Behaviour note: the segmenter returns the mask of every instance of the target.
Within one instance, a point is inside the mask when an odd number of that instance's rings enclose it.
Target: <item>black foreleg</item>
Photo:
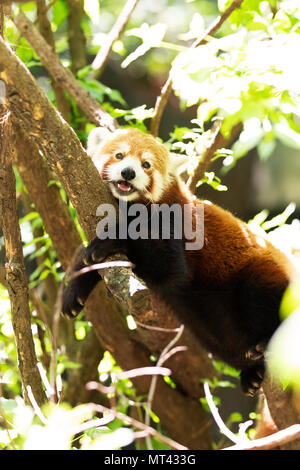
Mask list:
[[[76,317],[82,309],[89,295],[98,282],[101,280],[101,277],[96,270],[94,270],[71,279],[64,289],[63,293],[62,312],[65,316],[72,318]],[[74,266],[70,275],[71,276],[87,266],[84,262],[82,257]]]

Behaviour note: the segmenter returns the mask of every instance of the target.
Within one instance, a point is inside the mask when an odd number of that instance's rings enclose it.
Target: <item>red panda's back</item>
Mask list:
[[[216,205],[204,201],[204,244],[202,249],[195,251],[186,251],[186,255],[193,270],[199,273],[202,280],[210,284],[219,284],[227,281],[236,273],[246,266],[253,270],[253,276],[259,276],[268,279],[273,283],[279,282],[284,278],[288,279],[293,271],[293,267],[287,257],[280,250],[276,248],[265,238],[251,231],[249,227],[242,221],[234,216],[229,212]]]

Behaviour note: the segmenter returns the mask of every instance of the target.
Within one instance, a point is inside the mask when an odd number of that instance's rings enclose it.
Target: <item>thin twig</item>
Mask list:
[[[150,412],[152,408],[152,405],[154,397],[155,390],[157,382],[157,376],[153,376],[151,380],[147,401],[146,410],[145,423],[148,427],[150,424]],[[161,367],[161,366],[166,359],[167,354],[180,338],[182,334],[184,329],[184,325],[181,325],[176,335],[168,344],[163,350],[157,362],[157,367]],[[152,450],[152,445],[148,435],[146,439],[148,449]]]
[[[151,122],[150,130],[153,135],[157,137],[161,118],[167,103],[172,90],[172,84],[171,79],[169,74],[168,78],[165,83],[161,90],[161,92],[156,101],[154,111],[154,115]],[[191,48],[195,48],[201,45],[204,45],[207,41],[207,37],[212,35],[216,33],[216,32],[235,9],[239,8],[243,0],[234,0],[232,4],[220,15],[216,18],[212,24],[207,28],[201,37],[196,40],[192,43]]]
[[[215,131],[213,135],[212,141],[208,148],[206,149],[201,157],[197,166],[192,176],[188,181],[187,185],[192,193],[194,193],[198,182],[200,180],[203,178],[208,167],[216,152],[219,148],[226,147],[231,143],[242,130],[242,125],[243,124],[239,123],[233,127],[231,133],[230,137],[226,138],[223,135],[221,131],[221,123],[219,122],[216,127]]]
[[[168,368],[161,367],[157,366],[153,366],[153,367],[149,366],[151,367],[143,367],[134,369],[117,374],[117,380],[129,379],[141,376],[150,375],[154,376],[158,375],[167,376],[171,375],[171,370]]]
[[[53,396],[55,392],[51,386],[47,376],[47,374],[43,366],[39,361],[37,364],[37,366],[43,383],[45,387],[46,392],[47,392],[49,397]]]
[[[210,391],[209,386],[207,382],[205,382],[204,385],[205,396],[209,407],[215,421],[219,428],[221,432],[233,442],[237,444],[241,441],[240,440],[225,424],[220,416],[217,408],[215,404],[214,403],[213,398]]]
[[[150,330],[170,333],[175,333],[179,331],[179,328],[166,328],[154,326],[148,325],[138,321],[136,319],[134,320],[137,326]]]
[[[61,315],[63,298],[64,283],[61,282],[58,289],[57,298],[55,304],[52,326],[52,334],[51,338],[52,354],[50,366],[50,389],[51,393],[50,397],[50,401],[57,402],[59,398],[58,396],[56,383],[57,363],[57,341],[59,330],[59,324]]]
[[[104,406],[96,404],[92,404],[95,411],[97,412],[113,414],[115,418],[125,422],[139,429],[147,431],[148,435],[149,435],[166,444],[176,450],[188,450],[188,448],[180,444],[172,439],[165,436],[161,434],[151,427],[143,423],[116,410],[111,409]]]
[[[220,416],[217,408],[213,401],[213,400],[208,383],[204,383],[205,396],[209,407],[214,419],[220,430],[230,440],[236,444],[222,450],[264,450],[271,449],[295,440],[300,437],[300,424],[295,424],[285,429],[279,431],[269,436],[250,441],[245,434],[246,429],[253,423],[249,421],[240,425],[240,431],[237,437],[225,424]]]
[[[193,42],[192,47],[194,48],[207,43],[207,37],[209,36],[213,36],[220,28],[233,11],[240,7],[243,1],[244,0],[234,0],[230,6],[220,15],[216,18],[210,26],[206,29],[201,37],[197,39]]]
[[[29,384],[26,388],[28,397],[35,413],[39,418],[44,425],[46,425],[48,424],[48,420],[46,419],[36,401],[30,385]]]
[[[154,137],[158,136],[160,123],[161,121],[162,115],[169,99],[172,89],[172,83],[170,75],[169,76],[166,81],[161,90],[160,94],[157,98],[154,109],[154,114],[151,121],[150,130],[150,131]]]
[[[250,440],[245,442],[245,440],[233,446],[228,447],[222,450],[266,450],[275,448],[287,443],[295,440],[300,437],[300,424],[294,424],[287,428],[279,431],[269,436],[255,440],[251,441]]]
[[[138,1],[139,0],[127,0],[127,1],[124,7],[114,25],[108,35],[106,40],[97,54],[92,64],[92,68],[98,72],[94,73],[96,78],[99,78],[105,66],[114,43],[119,38],[127,23]]]
[[[107,269],[116,267],[118,268],[122,267],[133,268],[134,264],[128,261],[110,261],[112,262],[107,262],[97,263],[93,265],[85,267],[73,273],[72,274],[71,276],[67,277],[68,281],[69,281],[80,276],[85,274],[91,271],[98,270]]]
[[[115,418],[113,414],[112,414],[102,418],[89,420],[90,421],[85,422],[77,427],[74,433],[75,434],[80,434],[85,431],[96,427],[105,426],[114,420]]]

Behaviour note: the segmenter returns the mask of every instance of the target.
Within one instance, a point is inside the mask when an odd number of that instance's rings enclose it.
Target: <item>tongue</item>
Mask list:
[[[127,191],[126,192],[130,191],[132,186],[131,185],[131,184],[125,181],[121,181],[119,182],[118,183],[118,188],[123,191]]]

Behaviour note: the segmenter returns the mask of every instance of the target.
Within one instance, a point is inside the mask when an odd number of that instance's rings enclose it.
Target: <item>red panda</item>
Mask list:
[[[195,199],[179,177],[187,162],[187,157],[173,155],[153,137],[136,129],[123,129],[112,133],[102,128],[96,128],[90,134],[88,140],[88,151],[103,180],[107,182],[114,197],[127,203],[129,208],[138,203],[147,209],[147,219],[142,228],[149,236],[150,232],[149,225],[153,216],[152,207],[159,205],[186,207],[192,208],[192,226],[197,228],[197,208],[202,206],[204,217],[203,246],[199,249],[186,249],[187,238],[184,233],[179,237],[175,237],[175,219],[171,217],[170,237],[163,237],[160,228],[158,237],[120,237],[118,230],[115,239],[96,237],[86,249],[83,258],[74,266],[75,271],[88,264],[92,264],[115,252],[125,252],[134,265],[134,273],[145,281],[149,289],[174,311],[180,319],[199,339],[207,350],[220,359],[241,370],[241,385],[246,394],[253,396],[260,387],[264,374],[264,354],[266,346],[273,333],[279,325],[279,309],[282,296],[293,274],[293,268],[288,258],[264,238],[253,233],[246,224],[227,211],[213,204]],[[95,270],[70,281],[64,291],[62,313],[73,318],[79,313],[92,289],[101,278]]]

